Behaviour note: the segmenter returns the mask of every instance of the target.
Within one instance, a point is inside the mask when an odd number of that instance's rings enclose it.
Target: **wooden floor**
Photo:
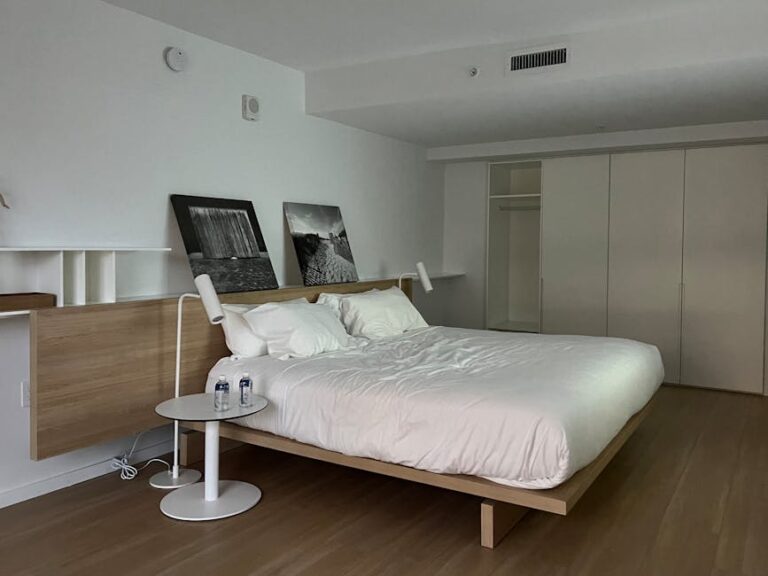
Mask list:
[[[222,456],[222,477],[252,481],[264,490],[264,501],[243,516],[200,525],[173,521],[162,516],[157,506],[163,494],[147,486],[148,473],[129,483],[107,476],[0,511],[0,573],[4,575],[222,575],[269,574],[354,575],[539,575],[684,576],[768,574],[768,399],[710,391],[663,388],[655,409],[567,518],[531,511],[495,551],[479,546],[479,499],[472,497],[250,447],[238,449]]]

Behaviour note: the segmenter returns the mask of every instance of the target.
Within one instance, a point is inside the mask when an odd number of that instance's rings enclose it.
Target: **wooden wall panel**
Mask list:
[[[153,411],[158,402],[173,396],[177,298],[37,310],[31,313],[30,327],[31,419],[30,444],[31,457],[37,460],[118,438],[160,425],[166,422]],[[229,354],[221,327],[209,325],[200,300],[187,300],[184,305],[181,384],[183,394],[202,392],[209,369],[218,359]],[[221,295],[221,301],[254,304],[305,297],[314,301],[321,292],[354,293],[376,288],[385,289],[397,284],[396,279],[314,287],[300,287],[266,291]],[[405,278],[402,289],[411,297],[412,281]]]

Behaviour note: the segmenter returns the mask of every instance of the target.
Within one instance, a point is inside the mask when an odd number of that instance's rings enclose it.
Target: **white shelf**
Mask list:
[[[170,294],[158,294],[122,297],[116,298],[115,302],[137,302],[151,300],[177,299],[184,293],[176,293]],[[30,314],[31,310],[16,310],[14,311],[10,311],[0,312],[0,319],[8,317],[19,316],[25,316]],[[74,304],[65,304],[64,307],[68,307]],[[301,287],[301,285],[297,285],[294,287]]]
[[[132,274],[129,267],[124,270],[121,281],[118,262],[123,258],[130,260],[140,257],[141,253],[165,254],[172,250],[165,247],[120,247],[116,246],[102,247],[0,246],[0,293],[37,292],[55,294],[57,307],[98,303],[108,303],[117,302],[119,287],[130,283]],[[25,315],[29,311],[16,311],[0,314],[0,318]],[[128,256],[130,252],[140,256]]]
[[[430,280],[440,280],[464,277],[466,274],[462,272],[437,272],[433,273],[428,271]],[[394,276],[380,277],[363,277],[359,278],[358,282],[376,281],[393,279],[397,279],[399,275],[392,275]],[[418,277],[409,277],[408,278],[416,282],[421,282]]]
[[[0,246],[0,252],[169,252],[173,249],[166,247],[59,247],[37,246],[22,246],[16,247]]]
[[[28,310],[17,310],[13,311],[8,311],[0,312],[0,318],[4,318],[29,315],[30,311]]]
[[[490,195],[489,198],[492,199],[504,199],[527,198],[540,198],[542,194],[505,194],[501,195]]]
[[[436,273],[429,273],[430,280],[436,281],[459,278],[467,275],[465,273],[451,272],[440,272]],[[397,280],[398,276],[395,275],[391,276],[380,276],[360,277],[357,282],[369,282],[389,280]],[[289,284],[280,286],[281,289],[288,288],[300,288],[305,286],[302,284]],[[409,277],[404,278],[409,279],[415,282],[420,282],[420,278]],[[315,288],[322,289],[322,286],[315,286]]]
[[[125,302],[160,299],[178,298],[182,293],[140,295],[124,297],[115,297],[109,300],[97,300],[86,298],[82,288],[88,289],[87,284],[81,283],[74,277],[69,277],[64,280],[64,292],[65,298],[63,304],[59,293],[57,291],[57,306],[68,306],[88,303],[111,302]],[[438,272],[430,274],[430,280],[437,281],[464,277],[466,273],[454,272]],[[4,251],[35,252],[91,252],[92,249],[83,250],[67,249],[58,248],[54,250],[26,249],[18,250],[11,250],[7,248],[0,248],[0,252]],[[69,266],[64,265],[66,256],[62,255],[62,272],[68,276],[67,268],[77,271],[76,275],[82,280],[84,272],[77,260]],[[0,319],[11,317],[30,315],[29,309],[16,311],[0,312]],[[389,279],[392,277],[383,278],[378,277],[359,278],[361,282]],[[301,287],[303,285],[287,285],[280,288]],[[126,249],[122,251],[145,251],[145,249]],[[156,249],[155,252],[167,252],[171,249]],[[26,290],[14,290],[17,291],[43,291],[32,288]],[[86,268],[91,263],[83,258]],[[418,282],[419,278],[410,278]],[[107,285],[111,280],[107,278]],[[94,266],[91,264],[91,273]],[[102,252],[100,249],[95,252]]]
[[[467,274],[456,272],[440,272],[436,273],[429,273],[430,280],[435,280],[450,279],[463,277]],[[417,277],[416,279],[418,282],[419,280]]]
[[[156,294],[138,295],[117,297],[116,302],[134,302],[150,300],[178,299],[185,292],[181,292],[177,293],[170,293]]]

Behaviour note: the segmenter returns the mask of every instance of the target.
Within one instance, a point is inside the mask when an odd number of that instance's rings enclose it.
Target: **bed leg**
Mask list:
[[[196,463],[204,461],[205,445],[205,437],[203,433],[193,430],[183,430],[180,435],[180,452],[179,461],[181,466],[190,466]],[[220,438],[220,445],[219,452],[222,453],[234,449],[244,444],[241,442],[225,438]]]
[[[204,453],[204,444],[203,435],[199,432],[191,430],[183,430],[180,435],[179,448],[179,461],[182,466],[189,466],[197,462],[202,461]]]
[[[511,530],[526,513],[528,508],[487,499],[481,501],[481,545],[486,548],[495,548],[499,543]]]

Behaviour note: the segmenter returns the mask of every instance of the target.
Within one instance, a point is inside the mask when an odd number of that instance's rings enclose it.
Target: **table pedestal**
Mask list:
[[[160,505],[161,511],[166,515],[177,520],[195,521],[214,520],[236,515],[246,511],[258,503],[262,494],[259,488],[251,484],[237,481],[220,481],[218,477],[219,461],[219,421],[208,421],[205,425],[205,474],[204,483],[198,483],[177,489],[164,497]]]

